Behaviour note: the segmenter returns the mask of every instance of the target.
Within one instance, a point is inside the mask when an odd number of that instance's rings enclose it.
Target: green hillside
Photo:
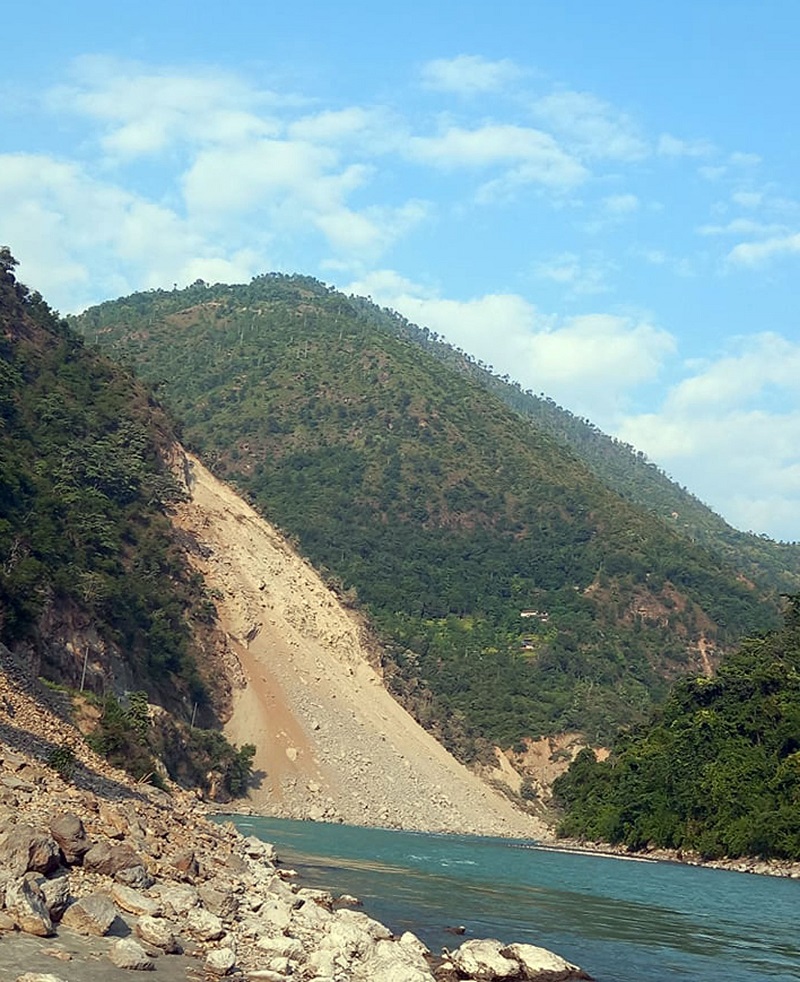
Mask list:
[[[413,341],[460,373],[467,375],[577,455],[609,487],[633,503],[656,515],[681,536],[706,547],[764,587],[790,593],[800,589],[800,543],[776,542],[765,536],[736,530],[688,490],[673,481],[642,452],[605,434],[591,422],[559,406],[550,398],[525,390],[507,376],[501,377],[466,353],[454,348],[436,334],[409,322],[395,312],[378,309],[368,301],[354,299],[364,316],[375,318],[389,330]]]
[[[748,631],[776,626],[778,602],[743,576],[732,559],[690,540],[608,487],[572,450],[509,406],[468,371],[426,351],[397,317],[307,278],[269,275],[239,287],[195,285],[183,291],[151,291],[100,305],[74,321],[90,342],[105,346],[155,384],[183,426],[184,439],[223,477],[236,483],[351,600],[364,608],[386,642],[388,676],[399,695],[462,756],[472,756],[484,738],[507,746],[524,736],[576,727],[594,738],[607,736],[620,723],[640,719],[664,693],[669,679],[700,668],[701,652],[727,649]]]
[[[224,706],[224,691],[215,692],[205,681],[214,668],[203,661],[214,612],[199,576],[191,572],[165,512],[180,492],[164,460],[174,436],[170,422],[143,385],[111,361],[87,350],[81,337],[53,313],[41,297],[15,280],[13,257],[5,247],[0,250],[0,669],[11,657],[29,673],[94,698],[104,712],[95,736],[97,748],[141,777],[153,771],[152,753],[166,751],[147,724],[146,699],[162,704],[180,721],[215,725]],[[224,760],[236,764],[235,752],[218,732],[204,732],[183,727],[166,759],[187,783],[201,783],[209,770]]]
[[[662,710],[649,725],[618,740],[609,761],[597,762],[591,750],[585,750],[553,787],[568,811],[561,827],[562,834],[623,844],[634,850],[654,846],[698,851],[705,857],[752,855],[800,859],[800,598],[793,598],[783,629],[745,641],[737,652],[725,658],[715,679],[693,678],[677,684]]]

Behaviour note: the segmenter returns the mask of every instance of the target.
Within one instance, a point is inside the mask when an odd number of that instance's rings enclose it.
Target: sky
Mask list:
[[[800,146],[797,52],[800,6],[795,0],[559,0],[432,0],[269,3],[232,0],[215,7],[175,0],[114,4],[77,0],[30,0],[5,12],[0,109],[0,240],[20,260],[19,277],[63,314],[137,290],[188,285],[196,280],[237,283],[268,271],[306,274],[395,310],[634,447],[739,529],[786,541],[800,540]]]

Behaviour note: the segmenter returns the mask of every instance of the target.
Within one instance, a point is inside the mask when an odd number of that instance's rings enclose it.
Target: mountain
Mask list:
[[[288,535],[348,602],[366,613],[383,641],[383,672],[396,695],[462,759],[473,759],[492,743],[507,747],[538,734],[574,729],[593,739],[608,737],[617,726],[641,719],[667,692],[669,680],[691,672],[711,672],[719,656],[746,633],[778,625],[777,588],[795,574],[776,561],[772,579],[744,552],[686,532],[671,515],[666,519],[643,508],[579,457],[577,444],[535,419],[529,404],[509,406],[514,389],[407,322],[360,299],[349,298],[309,277],[260,276],[247,286],[209,286],[199,281],[186,290],[145,292],[95,307],[71,322],[90,342],[102,346],[152,384],[180,422],[184,441]]]
[[[755,581],[766,587],[790,593],[800,589],[800,543],[775,542],[766,536],[736,530],[688,490],[673,481],[641,451],[604,433],[589,420],[575,415],[543,394],[537,396],[505,376],[500,377],[491,369],[425,328],[421,328],[389,309],[380,309],[360,298],[351,298],[351,302],[359,303],[362,314],[373,317],[400,336],[406,337],[458,371],[467,375],[562,444],[570,448],[609,487],[628,500],[659,517],[681,536],[707,547]]]
[[[220,767],[230,780],[245,761],[218,731],[230,708],[230,691],[218,669],[219,636],[214,623],[214,606],[174,532],[168,512],[184,493],[169,467],[175,436],[171,422],[148,390],[119,365],[86,349],[82,339],[35,294],[15,280],[13,256],[0,249],[0,669],[18,669],[79,694],[85,720],[93,719],[95,747],[140,777],[156,773],[156,756],[166,760],[173,776],[189,784],[204,784],[209,772]],[[146,741],[148,701],[165,708],[159,733]]]

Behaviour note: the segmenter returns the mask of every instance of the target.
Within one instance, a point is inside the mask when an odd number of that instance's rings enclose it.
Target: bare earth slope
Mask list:
[[[369,661],[357,620],[277,532],[227,486],[213,477],[197,459],[187,455],[185,472],[192,500],[178,508],[174,522],[195,538],[199,547],[194,560],[211,590],[217,590],[217,612],[242,670],[234,680],[234,710],[225,732],[237,744],[251,743],[258,747],[254,767],[261,775],[260,786],[251,792],[251,807],[262,814],[332,820],[409,829],[539,837],[547,832],[542,824],[521,812],[452,757],[389,694]]]

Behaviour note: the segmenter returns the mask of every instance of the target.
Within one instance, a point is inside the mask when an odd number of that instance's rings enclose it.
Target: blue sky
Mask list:
[[[31,1],[6,15],[0,112],[0,241],[16,253],[22,278],[64,313],[135,290],[193,282],[240,282],[270,270],[306,273],[398,311],[639,449],[738,528],[792,541],[800,539],[800,168],[796,55],[800,10],[796,0],[674,0],[672,4],[610,0],[376,3],[227,3],[214,8],[168,0],[127,4]]]

